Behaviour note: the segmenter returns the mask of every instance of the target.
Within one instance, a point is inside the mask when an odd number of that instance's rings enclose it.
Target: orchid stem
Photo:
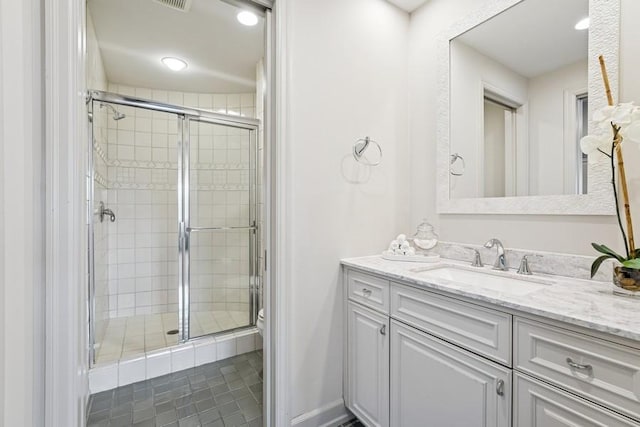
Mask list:
[[[596,150],[598,151],[604,155],[610,158],[612,158],[612,156],[601,149],[599,148]]]

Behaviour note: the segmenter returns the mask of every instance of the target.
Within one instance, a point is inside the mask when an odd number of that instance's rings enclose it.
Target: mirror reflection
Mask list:
[[[588,181],[587,162],[580,150],[579,139],[587,133],[588,116],[588,0],[525,0],[451,40],[449,45],[450,63],[450,198],[467,198],[586,194]]]

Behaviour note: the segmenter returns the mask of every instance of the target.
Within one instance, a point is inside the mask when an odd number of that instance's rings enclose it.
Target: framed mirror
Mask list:
[[[618,102],[619,0],[494,0],[452,27],[439,41],[438,194],[438,213],[612,215],[615,209],[611,186],[610,164],[605,160],[590,163],[580,150],[579,139],[590,131],[592,112],[604,106],[606,101],[598,60],[599,55],[604,55],[614,98]]]

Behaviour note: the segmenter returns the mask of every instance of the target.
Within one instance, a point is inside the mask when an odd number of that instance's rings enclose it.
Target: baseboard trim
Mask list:
[[[343,399],[339,399],[321,407],[300,415],[294,418],[291,423],[292,426],[301,427],[334,427],[346,422],[353,418],[351,414],[345,407]]]

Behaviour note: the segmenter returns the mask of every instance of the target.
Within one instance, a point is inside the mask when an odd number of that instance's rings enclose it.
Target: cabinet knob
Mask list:
[[[503,396],[504,394],[504,381],[501,379],[497,381],[496,391],[499,396]]]
[[[362,292],[365,297],[367,297],[371,296],[372,292],[372,291],[366,288],[364,288],[363,287]]]
[[[386,325],[382,325],[380,329],[381,336],[382,335],[386,335]]]

